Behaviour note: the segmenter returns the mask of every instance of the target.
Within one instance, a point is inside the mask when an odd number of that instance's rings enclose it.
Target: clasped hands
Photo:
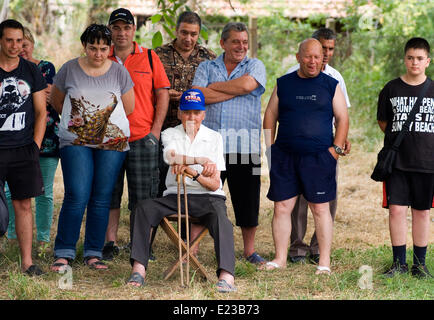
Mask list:
[[[203,168],[201,175],[205,177],[211,177],[215,175],[217,171],[216,164],[206,157],[193,157],[182,155],[176,154],[174,150],[170,150],[167,154],[168,161],[171,166],[171,172],[176,175],[177,174],[183,174],[184,172],[190,175],[195,176],[199,173],[189,165],[197,164],[201,165]]]

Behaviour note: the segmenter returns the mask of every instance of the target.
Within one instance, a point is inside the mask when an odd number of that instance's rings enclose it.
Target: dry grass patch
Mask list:
[[[213,300],[232,299],[236,300],[349,299],[434,299],[433,281],[421,282],[408,276],[388,281],[378,275],[391,261],[391,254],[387,210],[381,208],[382,194],[381,184],[373,182],[369,177],[376,160],[376,152],[365,150],[363,146],[353,142],[351,155],[340,159],[339,167],[338,208],[334,228],[332,262],[333,275],[329,277],[314,277],[315,266],[309,264],[301,265],[288,263],[287,269],[268,272],[258,270],[242,258],[243,248],[240,228],[236,227],[229,195],[227,201],[228,215],[234,226],[236,262],[236,283],[238,292],[230,294],[218,294],[213,286],[217,280],[215,274],[216,262],[212,240],[208,235],[201,243],[199,259],[213,278],[211,283],[203,282],[192,272],[193,279],[189,288],[180,288],[179,271],[167,281],[163,280],[163,272],[172,261],[177,258],[177,249],[160,230],[157,234],[154,247],[156,262],[150,262],[145,287],[137,289],[124,285],[131,272],[128,250],[124,250],[109,264],[109,270],[100,272],[92,270],[82,264],[82,239],[78,245],[78,257],[73,266],[73,288],[66,290],[59,289],[61,275],[50,273],[40,279],[30,279],[20,274],[18,249],[4,239],[0,239],[0,286],[7,289],[0,291],[0,299],[54,299],[77,300],[89,299],[126,300]],[[274,247],[271,232],[271,222],[273,214],[273,203],[266,198],[269,182],[267,174],[261,177],[262,183],[260,221],[256,238],[256,251],[269,260],[274,257]],[[52,261],[52,249],[57,228],[57,219],[63,198],[63,182],[59,165],[55,181],[55,217],[53,222],[51,247],[44,256],[35,254],[38,263],[47,271]],[[119,246],[125,246],[129,241],[129,216],[124,195],[119,234]],[[357,284],[361,275],[358,271],[361,265],[370,265],[373,269],[374,290],[361,290]],[[309,212],[307,240],[314,232],[313,215]],[[432,245],[428,253],[428,265],[434,266]],[[408,234],[408,248],[412,246],[410,228]],[[353,140],[361,133],[355,130]],[[434,239],[434,235],[431,231],[430,244]]]

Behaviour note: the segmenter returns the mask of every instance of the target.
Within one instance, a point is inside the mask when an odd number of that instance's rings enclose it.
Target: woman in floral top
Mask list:
[[[86,224],[83,255],[85,264],[94,269],[108,269],[101,259],[103,246],[108,222],[111,197],[119,172],[129,148],[128,140],[130,133],[127,116],[134,110],[134,85],[128,72],[125,67],[108,59],[111,42],[111,32],[106,26],[93,24],[87,28],[80,38],[86,55],[67,61],[60,69],[55,77],[51,95],[51,100],[54,107],[61,115],[59,127],[60,154],[65,190],[65,196],[59,216],[58,227],[54,250],[55,260],[51,268],[56,273],[76,258],[76,244],[80,236],[80,229],[86,209]]]

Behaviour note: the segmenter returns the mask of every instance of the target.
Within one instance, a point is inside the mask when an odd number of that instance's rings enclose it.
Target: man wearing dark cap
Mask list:
[[[200,222],[207,227],[214,240],[217,262],[217,276],[219,280],[216,287],[219,292],[235,292],[234,281],[235,256],[234,251],[233,228],[226,214],[225,195],[220,177],[220,172],[225,170],[225,161],[223,155],[223,140],[220,134],[202,125],[205,115],[205,99],[201,91],[196,89],[192,89],[182,93],[178,115],[182,123],[174,128],[169,128],[162,132],[163,153],[165,162],[171,166],[166,179],[166,188],[162,198],[144,200],[139,202],[135,209],[134,217],[135,217],[130,260],[133,267],[131,276],[128,281],[128,285],[143,286],[150,252],[150,246],[146,245],[149,241],[151,229],[156,227],[164,217],[177,211],[177,188],[176,175],[186,172],[194,178],[186,178],[186,184],[189,195],[189,215],[199,218]]]
[[[130,147],[113,194],[112,199],[109,222],[106,237],[106,244],[103,250],[103,259],[110,260],[117,251],[116,240],[125,171],[127,176],[129,201],[128,208],[131,213],[139,200],[157,197],[159,181],[158,161],[160,132],[167,112],[169,97],[168,91],[170,84],[158,55],[154,51],[142,47],[133,41],[136,29],[134,18],[130,11],[123,8],[119,8],[111,13],[108,24],[112,32],[113,44],[109,58],[125,66],[129,72],[134,83],[135,103],[135,110],[128,116],[131,134],[129,141]],[[130,231],[132,231],[132,224],[134,220],[130,215]]]

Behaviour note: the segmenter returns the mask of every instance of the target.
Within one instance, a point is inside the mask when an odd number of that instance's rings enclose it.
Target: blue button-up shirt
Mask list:
[[[207,105],[206,110],[206,116],[203,124],[209,128],[220,132],[223,138],[225,153],[242,153],[242,154],[255,153],[260,154],[261,114],[261,95],[265,92],[266,78],[266,72],[264,64],[259,60],[246,57],[239,63],[229,76],[224,61],[224,53],[217,58],[218,59],[205,61],[200,64],[196,71],[192,86],[205,87],[215,82],[221,82],[235,79],[247,74],[253,77],[260,84],[257,88],[248,94],[237,96],[229,100],[223,102]]]

